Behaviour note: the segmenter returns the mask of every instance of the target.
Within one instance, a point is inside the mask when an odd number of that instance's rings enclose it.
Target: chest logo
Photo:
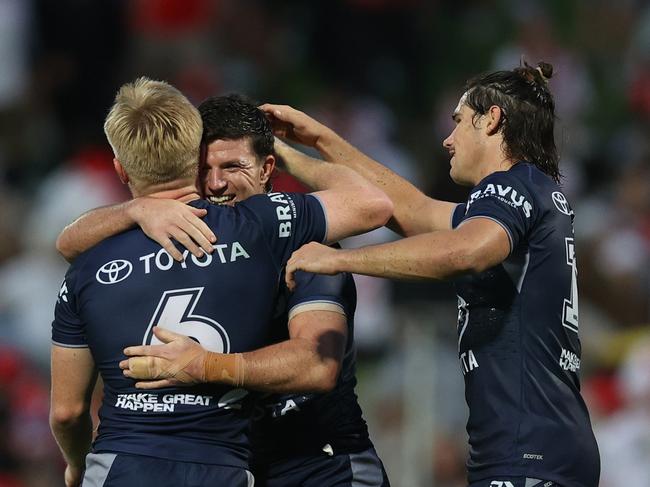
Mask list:
[[[483,189],[471,193],[466,209],[468,211],[470,206],[478,200],[489,197],[494,198],[514,208],[522,210],[526,218],[530,218],[533,207],[531,203],[527,200],[523,194],[519,194],[513,187],[490,183]]]
[[[552,199],[554,204],[558,211],[564,214],[569,216],[573,214],[573,212],[570,208],[569,204],[564,194],[558,191],[552,193]]]
[[[117,259],[107,263],[98,269],[96,276],[97,281],[102,284],[114,284],[123,281],[132,273],[133,267],[129,261],[121,259]]]

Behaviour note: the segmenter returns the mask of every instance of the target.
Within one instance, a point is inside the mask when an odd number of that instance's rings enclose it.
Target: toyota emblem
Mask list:
[[[133,267],[129,261],[121,259],[108,262],[98,269],[96,276],[97,281],[103,284],[114,284],[123,281],[131,274]]]

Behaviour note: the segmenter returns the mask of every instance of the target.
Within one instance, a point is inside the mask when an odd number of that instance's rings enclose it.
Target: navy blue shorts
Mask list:
[[[222,486],[243,487],[252,487],[254,483],[252,474],[246,470],[241,468],[186,462],[178,462],[164,459],[135,455],[107,453],[91,453],[86,456],[86,469],[81,487],[204,487]]]
[[[470,484],[469,487],[561,487],[560,485],[552,481],[547,481],[534,478],[520,477],[507,477],[509,476],[502,477],[497,477],[478,481]]]
[[[255,474],[255,487],[391,487],[382,463],[374,449],[374,447],[359,453],[346,454],[342,453],[330,456],[325,453],[295,457],[284,461],[276,462],[264,467],[258,466],[253,470]]]

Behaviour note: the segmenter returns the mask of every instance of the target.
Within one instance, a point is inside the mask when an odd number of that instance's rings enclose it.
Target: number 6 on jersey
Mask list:
[[[143,338],[143,345],[154,345],[163,343],[153,335],[153,326],[158,326],[190,337],[196,340],[205,348],[213,352],[228,353],[230,348],[229,338],[224,328],[217,322],[205,316],[192,314],[199,300],[204,288],[198,287],[165,291],[160,300]]]

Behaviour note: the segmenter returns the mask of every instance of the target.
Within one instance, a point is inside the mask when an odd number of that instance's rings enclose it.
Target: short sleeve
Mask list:
[[[259,222],[265,234],[273,253],[278,257],[283,266],[292,253],[306,243],[313,241],[323,242],[327,234],[327,227],[326,214],[321,202],[316,196],[296,193],[270,193],[261,195],[255,195],[238,205],[242,211],[250,211]]]
[[[465,215],[466,209],[466,203],[462,203],[457,205],[452,214],[451,229],[456,228],[462,221]]]
[[[467,203],[458,207],[454,215],[454,220],[459,219],[456,226],[462,222],[479,217],[491,219],[503,227],[508,235],[511,246],[511,251],[517,247],[533,225],[535,217],[535,207],[532,192],[525,182],[506,172],[498,172],[487,177],[471,192]],[[459,215],[464,209],[464,215]]]
[[[78,313],[77,306],[77,298],[74,291],[77,271],[73,264],[68,271],[60,287],[55,308],[55,316],[52,325],[52,343],[55,345],[72,348],[83,348],[88,347],[85,331],[85,326]]]
[[[346,301],[345,296],[346,280],[349,274],[343,273],[337,274],[332,276],[315,274],[299,271],[295,273],[296,287],[293,293],[290,294],[287,305],[289,321],[296,315],[306,311],[331,311],[346,315],[349,305]]]

